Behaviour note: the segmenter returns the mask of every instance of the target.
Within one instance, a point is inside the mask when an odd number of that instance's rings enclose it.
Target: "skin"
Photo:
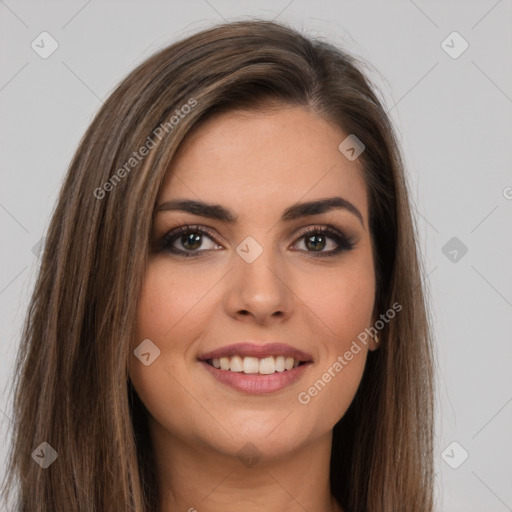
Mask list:
[[[371,239],[368,223],[368,198],[360,161],[349,161],[337,148],[347,135],[319,115],[300,107],[283,106],[266,110],[233,111],[214,117],[188,136],[167,174],[156,205],[178,198],[221,204],[240,218],[232,224],[179,211],[160,211],[155,215],[151,251],[138,304],[134,348],[148,338],[160,349],[160,355],[147,367],[134,356],[130,359],[130,376],[137,393],[149,411],[148,422],[155,453],[162,511],[292,511],[342,511],[329,490],[329,465],[333,426],[346,413],[361,380],[368,350],[377,348],[371,340],[307,405],[299,402],[297,395],[312,386],[374,320],[375,278]],[[262,395],[239,392],[217,381],[197,359],[201,354],[226,345],[250,339],[262,344],[273,341],[289,344],[312,354],[313,362],[298,381],[280,391]],[[198,257],[182,258],[157,246],[163,236],[183,223],[208,227],[216,235],[214,240],[204,234]],[[329,258],[316,257],[315,246],[305,244],[304,228],[331,225],[354,239],[355,247]],[[284,209],[297,203],[325,198],[339,195],[352,203],[362,215],[362,220],[345,208],[288,221],[279,220]],[[248,235],[254,238],[264,250],[254,262],[248,264],[235,250]],[[249,441],[258,449],[258,459],[251,468],[236,456]],[[337,242],[328,236],[316,251],[326,253],[337,247]],[[178,235],[172,245],[186,252],[182,237]]]

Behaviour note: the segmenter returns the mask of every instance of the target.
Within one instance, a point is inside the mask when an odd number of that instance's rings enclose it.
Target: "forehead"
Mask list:
[[[243,218],[245,214],[262,216],[266,212],[280,212],[292,203],[339,195],[354,203],[363,215],[367,217],[367,196],[361,159],[350,161],[339,151],[338,146],[348,136],[341,129],[318,115],[301,107],[289,107],[270,110],[231,111],[214,117],[202,124],[187,137],[175,156],[163,183],[160,200],[168,200],[179,196],[227,205]]]

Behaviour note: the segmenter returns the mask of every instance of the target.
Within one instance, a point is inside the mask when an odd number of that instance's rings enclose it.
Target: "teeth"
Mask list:
[[[283,356],[279,356],[275,358],[275,369],[277,372],[281,372],[285,370],[285,359]]]
[[[241,357],[237,356],[233,356],[227,369],[228,369],[235,372],[240,372],[244,371],[244,363]]]
[[[246,374],[257,374],[268,375],[277,372],[282,372],[286,370],[290,370],[299,366],[300,361],[290,357],[279,356],[275,357],[271,356],[260,359],[255,357],[248,357],[235,356],[231,357],[223,357],[210,360],[211,365],[218,369],[225,370],[229,370],[235,372],[242,372]]]
[[[243,360],[243,372],[247,374],[254,374],[259,372],[259,362],[258,358],[252,357],[245,357]]]
[[[275,366],[275,361],[274,357],[267,357],[260,360],[259,361],[258,369],[260,374],[271,374],[275,373],[276,369]]]

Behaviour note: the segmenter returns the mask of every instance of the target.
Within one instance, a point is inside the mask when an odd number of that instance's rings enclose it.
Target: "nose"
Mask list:
[[[239,321],[254,322],[261,325],[285,321],[291,314],[293,298],[289,274],[283,264],[274,257],[271,250],[264,250],[256,260],[249,263],[236,254],[234,258],[234,268],[228,275],[228,279],[226,283],[226,295],[225,306],[228,314]]]

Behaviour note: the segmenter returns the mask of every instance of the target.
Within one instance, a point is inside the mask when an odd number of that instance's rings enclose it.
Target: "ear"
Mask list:
[[[370,338],[368,345],[368,350],[373,352],[374,351],[378,349],[380,345],[381,334],[378,330],[375,335]],[[376,323],[378,316],[377,318],[375,311],[372,316],[372,319],[371,326],[374,327]]]
[[[368,346],[368,350],[374,352],[372,351],[376,351],[379,348],[380,344],[380,340],[381,338],[380,333],[377,333],[376,335],[371,338]]]

